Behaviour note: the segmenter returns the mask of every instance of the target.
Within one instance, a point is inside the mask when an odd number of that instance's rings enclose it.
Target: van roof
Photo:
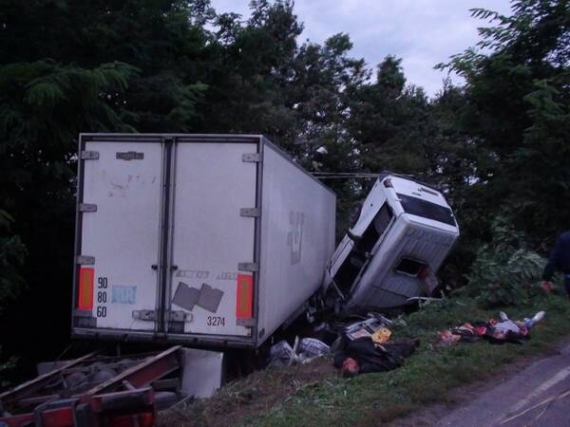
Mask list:
[[[378,180],[382,181],[386,178],[391,176],[409,180],[414,182],[418,184],[434,190],[441,193],[441,190],[435,186],[422,181],[418,179],[413,175],[409,174],[402,174],[396,173],[389,171],[382,171],[379,175]]]

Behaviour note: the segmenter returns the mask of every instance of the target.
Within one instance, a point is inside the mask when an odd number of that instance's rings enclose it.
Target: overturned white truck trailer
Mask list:
[[[264,137],[253,135],[117,134],[82,134],[80,138],[74,292],[72,330],[74,336],[114,340],[156,340],[198,346],[241,348],[257,348],[320,287],[326,264],[334,250],[335,195],[291,160]]]
[[[331,259],[325,275],[324,288],[329,304],[335,304],[338,314],[348,314],[370,310],[379,310],[405,306],[417,297],[429,296],[439,284],[435,274],[459,235],[459,229],[453,213],[441,192],[416,180],[391,174],[381,174],[362,205],[358,219],[341,241]]]

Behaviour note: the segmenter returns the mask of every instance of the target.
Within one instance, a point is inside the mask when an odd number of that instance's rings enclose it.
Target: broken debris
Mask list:
[[[287,341],[283,340],[274,345],[270,348],[268,368],[278,368],[299,363],[305,363],[329,353],[330,353],[330,347],[323,342],[315,338],[304,338],[300,340],[296,336],[293,348]]]
[[[420,344],[419,340],[402,340],[398,342],[390,342],[393,333],[388,327],[394,323],[380,314],[370,313],[368,319],[354,323],[344,328],[341,336],[341,340],[334,358],[334,366],[342,372],[345,377],[363,373],[390,371],[403,365],[405,358],[411,355]]]
[[[545,312],[541,310],[531,318],[525,318],[522,320],[511,320],[504,311],[499,313],[499,320],[495,319],[491,319],[486,322],[465,323],[460,326],[447,330],[441,332],[439,338],[439,345],[453,345],[460,341],[469,342],[473,342],[481,339],[485,339],[493,343],[501,343],[508,342],[521,343],[526,339],[530,339],[530,330],[539,322],[544,318]]]
[[[354,323],[344,328],[342,333],[345,338],[350,341],[360,338],[367,337],[371,337],[381,329],[385,329],[393,323],[391,321],[383,316],[375,314],[369,314],[371,317],[365,320]],[[386,332],[381,333],[386,335]]]

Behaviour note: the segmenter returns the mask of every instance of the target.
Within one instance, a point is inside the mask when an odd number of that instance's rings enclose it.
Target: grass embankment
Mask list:
[[[524,357],[551,351],[559,339],[570,334],[570,303],[559,295],[536,296],[525,306],[503,309],[513,320],[530,317],[540,310],[546,310],[546,317],[531,332],[531,338],[522,345],[508,343],[497,345],[482,341],[474,343],[460,343],[450,347],[436,346],[439,331],[468,322],[497,318],[499,309],[485,310],[478,308],[473,300],[453,299],[431,304],[404,318],[405,323],[393,327],[393,339],[408,337],[420,338],[421,344],[417,352],[408,359],[403,367],[391,372],[361,375],[350,379],[343,378],[333,369],[331,357],[322,358],[309,364],[282,369],[257,372],[242,380],[229,384],[218,392],[213,398],[196,402],[161,415],[160,426],[239,426],[378,426],[435,403],[453,403],[456,398],[452,392],[456,387],[488,378],[507,365]]]

